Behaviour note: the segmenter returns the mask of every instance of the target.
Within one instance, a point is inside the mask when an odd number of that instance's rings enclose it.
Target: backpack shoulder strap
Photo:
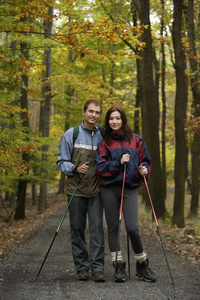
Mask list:
[[[104,137],[104,128],[103,127],[98,125],[98,127],[101,133],[102,137]]]
[[[73,129],[73,144],[74,144],[76,139],[77,139],[79,132],[79,126],[75,126]],[[104,128],[103,127],[98,125],[98,127],[101,133],[102,137],[104,137]]]
[[[76,139],[77,139],[79,132],[79,126],[75,126],[73,129],[73,144],[74,144]]]

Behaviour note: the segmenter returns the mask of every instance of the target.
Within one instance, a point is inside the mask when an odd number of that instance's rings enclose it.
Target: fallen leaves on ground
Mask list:
[[[48,194],[46,205],[46,211],[42,214],[38,214],[38,209],[37,205],[32,205],[32,199],[27,196],[26,202],[26,206],[25,219],[15,221],[12,214],[11,218],[7,218],[12,212],[13,210],[9,208],[9,202],[6,201],[0,211],[0,228],[1,226],[0,235],[0,258],[3,258],[6,253],[16,247],[25,238],[39,226],[43,223],[48,216],[57,211],[63,207],[67,206],[67,199],[65,194],[58,194],[54,192]]]
[[[182,257],[188,260],[192,263],[200,263],[200,230],[199,225],[195,225],[194,223],[189,223],[183,228],[176,228],[170,225],[162,223],[158,226],[161,234],[161,238],[165,249],[166,250],[172,251],[178,254]],[[153,222],[151,223],[148,222],[148,226],[145,218],[139,221],[142,225],[142,231],[145,235],[150,237],[153,235],[156,239],[158,243],[161,243],[159,234],[156,226]]]
[[[0,214],[0,224],[1,228],[0,233],[0,256],[2,259],[7,252],[15,248],[15,246],[20,244],[22,240],[29,236],[30,233],[43,223],[48,216],[62,208],[66,207],[67,203],[66,194],[58,194],[54,192],[48,193],[46,211],[42,214],[38,214],[37,205],[32,206],[32,201],[30,197],[27,197],[26,204],[26,215],[25,219],[16,221],[11,218],[6,222],[8,215],[12,210],[8,208],[9,203],[3,204],[8,207],[1,207]],[[193,222],[189,223],[183,228],[176,228],[161,221],[159,228],[165,249],[172,251],[180,255],[192,263],[200,263],[200,225],[198,225]],[[142,232],[146,236],[152,237],[152,235],[156,238],[158,243],[160,243],[160,238],[154,221],[149,218],[140,216],[139,221]]]

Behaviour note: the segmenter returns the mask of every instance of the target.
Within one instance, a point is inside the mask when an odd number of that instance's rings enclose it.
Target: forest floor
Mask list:
[[[9,201],[0,202],[0,260],[11,250],[21,243],[20,242],[31,234],[31,232],[43,224],[48,217],[62,208],[64,210],[67,204],[65,194],[57,194],[54,189],[49,191],[47,198],[46,211],[42,214],[38,214],[37,205],[32,205],[31,193],[27,194],[25,219],[16,221],[13,219],[14,211],[9,208]],[[185,228],[179,228],[172,226],[170,218],[166,218],[165,221],[159,219],[158,221],[160,230],[165,242],[165,246],[169,249],[185,258],[195,264],[200,263],[200,218],[192,219],[188,217],[189,213],[190,198],[191,198],[190,194],[186,191],[185,200]],[[150,236],[157,233],[156,227],[150,211],[146,210],[140,199],[139,214],[139,219],[140,227],[142,227],[145,235]],[[166,207],[170,216],[172,213],[172,206],[174,194],[173,188],[167,195]]]
[[[199,267],[200,257],[200,246],[199,221],[186,218],[186,227],[181,229],[172,227],[169,219],[164,221],[158,220],[161,233],[172,276],[170,275],[155,224],[151,212],[147,212],[140,200],[139,211],[139,225],[144,244],[150,263],[150,267],[155,271],[157,278],[156,283],[148,283],[140,280],[135,274],[135,264],[132,251],[130,251],[130,278],[124,283],[118,284],[113,281],[113,268],[108,247],[106,223],[104,218],[105,250],[105,266],[106,283],[95,283],[91,279],[86,282],[77,281],[72,257],[70,237],[69,214],[67,214],[57,237],[49,253],[39,277],[35,280],[39,270],[62,217],[67,206],[66,195],[59,195],[53,190],[48,192],[47,203],[47,208],[44,214],[38,215],[36,206],[32,205],[31,195],[27,194],[26,211],[26,216],[25,220],[14,221],[7,203],[0,209],[0,250],[1,254],[0,269],[0,300],[61,300],[65,299],[78,300],[130,300],[200,300],[200,271]],[[126,233],[123,218],[120,233],[120,242],[124,260],[128,261]],[[172,210],[171,205],[173,201],[173,189],[168,195],[166,204],[169,215]],[[188,210],[190,195],[186,194],[186,207]],[[86,233],[86,240],[89,245],[89,232],[87,226]]]
[[[26,216],[25,220],[15,221],[7,216],[10,212],[8,207],[1,208],[0,215],[1,219],[0,244],[1,259],[0,264],[0,300],[61,300],[65,299],[78,300],[125,300],[200,300],[200,271],[199,267],[200,257],[200,246],[199,221],[186,218],[186,227],[181,229],[172,227],[169,219],[164,222],[158,219],[159,225],[174,284],[173,288],[169,273],[155,224],[151,217],[151,212],[147,212],[140,200],[139,213],[139,225],[145,248],[150,262],[150,266],[156,273],[158,280],[154,283],[148,283],[140,280],[135,274],[135,264],[132,252],[130,250],[130,278],[124,283],[118,284],[113,281],[113,268],[108,247],[106,225],[104,219],[105,247],[105,267],[106,283],[96,283],[91,280],[84,282],[77,282],[71,250],[69,219],[69,214],[67,214],[58,235],[48,256],[38,279],[36,281],[36,276],[42,263],[66,208],[66,195],[58,195],[53,189],[47,196],[47,208],[44,214],[38,215],[36,206],[32,206],[31,194],[27,195]],[[125,261],[128,259],[126,233],[123,220],[122,220],[120,235],[121,248]],[[173,199],[173,190],[168,195],[166,205],[170,214]],[[189,204],[190,196],[186,194],[186,208]],[[86,232],[87,243],[89,243],[89,233],[87,227]]]

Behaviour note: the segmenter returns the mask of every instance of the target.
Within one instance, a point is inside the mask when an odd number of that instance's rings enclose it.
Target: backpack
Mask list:
[[[74,144],[76,139],[77,139],[79,132],[79,126],[75,126],[73,129],[73,144]],[[102,126],[98,126],[99,129],[103,138],[104,135],[104,128]]]

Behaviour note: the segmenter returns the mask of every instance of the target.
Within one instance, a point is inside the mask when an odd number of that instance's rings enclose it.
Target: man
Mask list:
[[[89,270],[90,268],[95,282],[105,282],[104,269],[104,243],[103,220],[103,208],[100,193],[99,178],[96,173],[95,160],[95,152],[98,146],[103,139],[100,130],[96,124],[102,112],[102,105],[96,100],[90,100],[85,103],[83,110],[84,120],[78,129],[79,133],[75,141],[74,138],[74,127],[66,131],[61,138],[59,149],[57,164],[59,168],[67,177],[67,194],[69,202],[81,176],[81,180],[69,208],[71,235],[73,259],[78,276],[78,280],[89,280]],[[88,252],[85,237],[86,219],[88,215],[88,220],[90,236],[89,254]]]

